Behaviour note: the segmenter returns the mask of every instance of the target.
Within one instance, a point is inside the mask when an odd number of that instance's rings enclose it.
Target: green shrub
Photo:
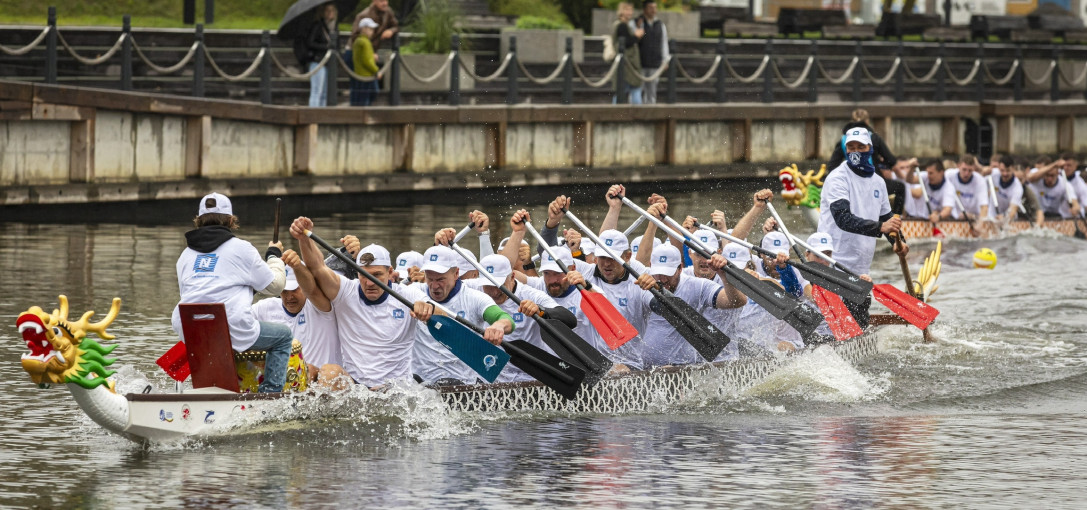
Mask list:
[[[557,30],[572,29],[573,27],[568,22],[555,20],[536,16],[527,15],[519,17],[516,23],[516,28],[525,30],[532,29]]]
[[[488,5],[492,12],[503,15],[512,16],[541,18],[569,26],[569,21],[555,0],[489,0]]]
[[[405,53],[434,53],[441,54],[448,53],[452,48],[452,35],[457,32],[457,25],[461,16],[460,11],[447,0],[426,0],[420,2],[413,13],[413,21],[404,30],[419,36],[403,49]]]

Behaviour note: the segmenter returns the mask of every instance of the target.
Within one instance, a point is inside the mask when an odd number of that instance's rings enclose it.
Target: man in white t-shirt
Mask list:
[[[1037,221],[1040,225],[1046,217],[1053,218],[1073,218],[1080,207],[1076,198],[1068,194],[1069,188],[1061,177],[1066,162],[1062,159],[1051,163],[1044,164],[1039,168],[1032,169],[1028,175],[1027,180],[1038,196],[1039,202],[1039,208]]]
[[[286,324],[291,330],[294,336],[302,345],[302,355],[307,364],[311,366],[309,373],[311,377],[324,381],[319,375],[323,371],[334,370],[331,366],[327,369],[323,368],[327,365],[342,366],[342,359],[336,321],[330,301],[317,287],[315,280],[297,253],[292,250],[285,250],[282,259],[286,265],[286,285],[278,298],[271,298],[262,300],[253,305],[253,311],[258,320]]]
[[[411,283],[412,275],[419,273],[422,265],[422,254],[416,251],[407,251],[398,255],[395,262],[396,266],[394,270],[395,274],[395,280],[401,283],[407,284]]]
[[[844,162],[827,176],[821,195],[821,210],[818,231],[830,234],[838,250],[837,261],[857,274],[869,274],[875,251],[877,237],[901,231],[901,220],[892,215],[885,184],[882,178],[874,178],[875,170],[871,157],[872,151],[870,134],[865,128],[852,128],[847,131],[845,141],[847,154]],[[856,321],[863,328],[868,324],[868,311],[871,301],[870,297],[862,303],[847,304]],[[897,243],[895,249],[907,254],[908,248],[904,243]]]
[[[957,219],[964,215],[968,218],[978,219],[987,217],[990,204],[988,186],[983,176],[979,172],[980,168],[975,157],[969,154],[965,154],[960,158],[958,170],[955,175],[949,179],[958,198],[953,214]]]
[[[1024,191],[1023,185],[1015,175],[1013,168],[1015,164],[1014,158],[1008,155],[1003,155],[993,165],[990,176],[996,197],[996,203],[990,206],[990,217],[1003,221],[1011,221],[1016,219],[1022,207]]]
[[[212,192],[201,199],[194,224],[197,228],[186,233],[187,247],[177,261],[176,268],[180,293],[179,304],[196,303],[221,303],[225,306],[231,345],[234,351],[258,350],[266,352],[264,378],[258,388],[260,392],[282,392],[286,381],[286,373],[293,336],[289,328],[282,324],[258,321],[252,311],[252,302],[255,292],[273,296],[281,292],[285,284],[284,266],[281,259],[282,245],[270,243],[263,259],[251,244],[234,236],[233,231],[238,228],[238,218],[232,214],[232,204],[226,196]],[[172,315],[172,328],[184,341],[179,308],[175,306]]]
[[[411,366],[417,326],[428,319],[432,311],[432,306],[420,290],[392,282],[391,262],[388,251],[374,244],[361,248],[355,256],[356,262],[368,274],[381,281],[413,303],[409,308],[360,274],[357,282],[337,274],[325,266],[317,246],[304,232],[314,228],[310,218],[298,217],[291,226],[291,235],[299,242],[299,250],[319,289],[330,301],[336,320],[344,371],[354,381],[372,388],[394,380],[411,380]],[[334,379],[338,375],[329,373],[327,378]]]
[[[951,218],[955,207],[954,188],[946,182],[943,163],[937,158],[928,162],[923,171],[911,171],[907,178],[909,189],[906,200],[905,209],[906,215],[915,218],[924,218],[934,223]],[[929,198],[926,205],[925,198],[926,193]]]

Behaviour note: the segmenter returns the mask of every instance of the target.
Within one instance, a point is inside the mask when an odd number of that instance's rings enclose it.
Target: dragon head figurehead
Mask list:
[[[810,170],[802,174],[795,163],[779,171],[779,179],[783,187],[781,194],[782,198],[790,205],[802,206],[810,208],[818,208],[819,204],[823,179],[827,173],[826,166],[822,165],[819,171]]]
[[[60,309],[47,314],[40,307],[34,306],[18,316],[16,324],[30,352],[22,355],[21,361],[23,368],[30,376],[31,380],[41,387],[48,387],[53,384],[70,383],[89,389],[105,384],[112,389],[112,385],[105,379],[116,372],[107,369],[116,359],[105,358],[116,346],[103,347],[86,335],[94,333],[103,340],[114,339],[105,330],[119,314],[121,298],[114,298],[109,312],[105,318],[95,323],[88,322],[95,312],[89,310],[77,321],[68,321],[68,304],[66,296],[60,295],[59,300]]]

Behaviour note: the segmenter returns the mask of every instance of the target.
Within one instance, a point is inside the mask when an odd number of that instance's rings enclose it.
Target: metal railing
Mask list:
[[[661,80],[665,103],[676,103],[679,82],[697,85],[713,84],[713,102],[726,102],[730,100],[729,85],[761,83],[760,101],[773,103],[775,89],[803,93],[809,103],[818,101],[821,86],[852,86],[851,100],[861,102],[862,88],[891,86],[894,102],[906,101],[905,84],[931,84],[933,101],[946,101],[948,85],[973,89],[973,100],[984,101],[987,87],[1010,87],[1013,100],[1022,100],[1025,82],[1038,87],[1049,85],[1049,100],[1059,101],[1062,87],[1082,89],[1087,97],[1087,61],[1062,61],[1062,48],[1051,44],[1049,65],[1035,75],[1026,69],[1021,45],[1016,47],[1013,59],[986,59],[986,43],[978,41],[974,60],[959,63],[961,68],[970,65],[966,74],[955,74],[944,43],[934,46],[936,53],[923,62],[905,57],[906,42],[898,41],[895,55],[884,72],[875,70],[887,64],[885,59],[864,56],[864,44],[856,41],[854,54],[840,71],[828,70],[828,62],[842,63],[842,57],[820,54],[817,42],[812,40],[810,54],[801,58],[800,70],[789,70],[787,59],[776,54],[774,39],[766,39],[764,52],[754,69],[745,75],[733,64],[739,61],[728,56],[724,40],[719,41],[707,69],[700,74],[692,69],[706,62],[704,57],[685,63],[675,52],[675,40],[668,42],[673,49],[667,64],[655,70],[640,71],[619,52],[602,76],[591,76],[574,57],[572,37],[565,40],[565,52],[552,71],[536,77],[517,57],[517,38],[512,35],[508,52],[501,56],[497,70],[487,75],[480,75],[461,58],[460,35],[453,35],[452,48],[443,63],[429,74],[411,67],[401,54],[399,34],[392,40],[392,50],[378,74],[388,77],[388,103],[394,106],[401,104],[401,73],[420,83],[431,83],[449,76],[448,105],[461,103],[461,73],[480,83],[505,81],[507,104],[519,103],[521,81],[537,85],[558,85],[562,104],[573,104],[575,82],[593,89],[613,90],[618,103],[626,103],[629,81]],[[281,79],[306,81],[320,69],[328,69],[329,97],[338,97],[336,73],[341,69],[353,80],[372,81],[380,77],[356,75],[336,47],[328,49],[310,72],[298,72],[275,56],[269,31],[262,31],[260,51],[242,72],[233,75],[225,71],[205,44],[203,26],[196,25],[191,46],[177,62],[164,66],[151,60],[133,36],[129,16],[125,15],[118,39],[106,50],[93,57],[80,54],[64,37],[56,24],[56,10],[50,7],[47,26],[28,44],[16,48],[0,45],[0,53],[21,57],[45,45],[45,83],[56,83],[58,55],[61,49],[83,66],[100,66],[120,54],[120,89],[133,90],[133,66],[137,59],[155,73],[174,76],[192,67],[192,97],[205,96],[205,64],[223,81],[232,83],[259,81],[260,102],[271,104],[273,66]],[[993,68],[1008,65],[1003,74]],[[622,48],[625,41],[621,39],[615,47]]]

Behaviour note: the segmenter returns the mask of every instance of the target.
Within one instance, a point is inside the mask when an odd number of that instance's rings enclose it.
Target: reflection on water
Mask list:
[[[361,394],[289,405],[249,433],[142,448],[107,434],[83,416],[63,387],[40,391],[28,382],[17,361],[24,348],[13,326],[16,315],[32,305],[56,308],[56,294],[68,294],[73,316],[92,308],[103,312],[114,295],[124,299],[121,317],[110,328],[120,346],[114,353],[126,382],[145,377],[161,389],[173,386],[152,361],[174,343],[168,316],[178,297],[174,264],[182,249],[185,226],[0,224],[0,377],[7,383],[0,392],[0,506],[103,507],[481,507],[581,505],[595,507],[667,506],[904,507],[991,506],[1078,507],[1087,463],[1084,437],[1087,382],[1083,271],[1087,258],[1082,241],[1029,235],[987,242],[957,240],[945,243],[944,270],[935,304],[943,313],[934,328],[939,344],[922,345],[917,330],[897,326],[882,330],[879,355],[856,365],[815,354],[798,360],[750,391],[729,395],[725,401],[697,401],[657,414],[622,416],[527,414],[483,416],[447,412],[425,393],[406,391],[387,396]],[[506,235],[505,215],[513,207],[478,203],[371,208],[315,219],[318,233],[330,239],[349,232],[397,251],[428,246],[437,227],[462,224],[469,210],[480,207],[492,214],[494,241]],[[674,216],[724,207],[733,222],[749,205],[753,185],[739,192],[703,191],[669,197]],[[575,207],[593,225],[604,216],[598,188],[575,193]],[[982,245],[996,250],[1001,262],[992,272],[969,270],[969,256]],[[899,284],[898,262],[882,251],[873,270],[877,281]],[[241,236],[263,246],[272,228],[258,218],[243,218]],[[1037,263],[1053,252],[1062,254],[1060,271]],[[910,259],[916,265],[932,245],[915,242]],[[540,224],[548,197],[529,198]],[[798,232],[809,232],[797,215],[789,217]],[[619,223],[626,225],[635,217],[626,211]]]

